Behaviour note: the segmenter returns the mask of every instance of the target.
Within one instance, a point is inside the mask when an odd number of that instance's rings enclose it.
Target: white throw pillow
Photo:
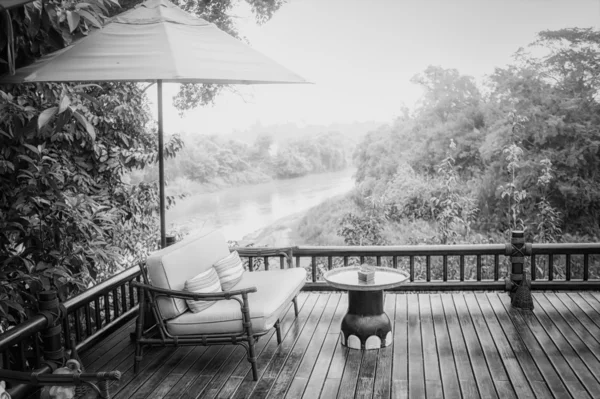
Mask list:
[[[218,261],[213,265],[218,275],[223,291],[231,290],[242,278],[244,271],[244,267],[237,251],[233,251],[226,257]]]
[[[201,273],[189,280],[185,282],[184,290],[187,291],[197,293],[211,293],[222,292],[222,290],[218,275],[213,267]],[[197,313],[208,308],[213,305],[217,301],[209,301],[185,299],[188,306],[193,313]]]

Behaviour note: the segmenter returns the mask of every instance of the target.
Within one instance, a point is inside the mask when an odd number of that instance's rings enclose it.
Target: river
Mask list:
[[[201,235],[217,229],[221,230],[228,240],[241,240],[246,236],[270,225],[283,218],[304,212],[329,198],[349,192],[354,186],[353,174],[354,168],[341,171],[310,175],[293,179],[277,180],[266,183],[228,188],[217,192],[198,194],[179,201],[173,209],[168,210],[166,215],[168,231],[174,227],[182,232]]]

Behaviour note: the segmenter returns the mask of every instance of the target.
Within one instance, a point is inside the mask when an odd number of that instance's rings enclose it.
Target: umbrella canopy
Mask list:
[[[0,84],[33,82],[106,81],[154,81],[158,83],[159,182],[160,196],[161,244],[165,246],[166,240],[163,146],[162,96],[162,82],[230,84],[308,83],[305,79],[275,62],[242,42],[222,31],[213,24],[189,14],[166,0],[148,0],[133,9],[114,17],[101,29],[97,30],[70,46],[41,58],[32,64],[16,71],[14,75],[0,76]]]
[[[307,83],[303,78],[204,20],[190,15],[166,0],[148,0],[135,8],[112,18],[103,28],[97,30],[70,46],[41,58],[29,66],[19,69],[15,75],[1,77],[0,83],[90,81],[155,81],[189,83],[255,84],[260,83]]]

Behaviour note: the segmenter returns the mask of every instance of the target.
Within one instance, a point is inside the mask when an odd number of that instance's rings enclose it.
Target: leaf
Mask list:
[[[101,106],[100,102],[88,94],[81,92],[76,93],[78,94],[86,99],[91,102],[98,107],[102,107]]]
[[[42,128],[49,122],[51,118],[55,116],[58,110],[58,108],[56,107],[52,107],[45,110],[39,115],[38,120],[38,129]]]
[[[87,11],[80,9],[79,12],[80,15],[85,19],[98,28],[102,28],[102,24],[97,20],[97,18]]]
[[[59,105],[58,114],[60,114],[64,112],[69,106],[71,102],[69,97],[67,95],[63,95]]]
[[[93,126],[85,117],[78,112],[74,112],[74,115],[81,125],[83,125],[88,133],[92,139],[92,140],[96,140],[96,135],[95,130]]]
[[[67,19],[69,27],[71,33],[76,30],[79,25],[80,21],[80,16],[78,12],[74,11],[67,11],[66,16],[67,14]]]
[[[73,87],[73,90],[77,91],[83,89],[83,88],[92,87],[96,87],[102,90],[102,88],[100,85],[91,83],[92,84],[83,84],[77,85]]]
[[[26,143],[22,144],[36,154],[40,154],[38,153],[40,152],[38,148],[29,144]]]

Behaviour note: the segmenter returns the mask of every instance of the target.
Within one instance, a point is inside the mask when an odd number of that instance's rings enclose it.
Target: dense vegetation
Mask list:
[[[350,209],[339,221],[336,232],[350,245],[363,244],[446,243],[504,241],[503,235],[510,228],[525,229],[529,239],[540,242],[596,240],[600,235],[600,104],[599,100],[600,86],[600,33],[588,28],[540,32],[536,41],[516,54],[516,64],[505,68],[497,68],[482,87],[471,77],[460,74],[457,70],[431,66],[412,80],[425,92],[419,107],[413,114],[406,112],[390,126],[384,126],[368,135],[355,153],[357,190],[351,197],[358,210]]]
[[[197,189],[264,182],[273,179],[283,179],[303,176],[309,174],[340,170],[349,166],[354,148],[353,143],[344,139],[344,134],[337,132],[329,132],[290,140],[276,141],[272,135],[267,134],[259,135],[252,145],[238,140],[229,139],[223,136],[190,134],[183,136],[185,147],[178,153],[177,157],[167,162],[165,168],[166,177],[170,182],[170,192],[176,194],[193,194],[195,182]],[[141,180],[148,182],[156,180],[157,172],[154,167],[132,173],[133,182]]]
[[[156,163],[157,133],[150,120],[144,84],[102,82],[97,84],[26,84],[0,87],[0,292],[0,333],[11,323],[18,323],[35,309],[35,294],[43,289],[56,288],[60,298],[64,299],[143,257],[156,246],[158,230],[158,207],[156,183],[129,184],[125,176],[132,171]],[[124,0],[122,9],[116,0],[90,0],[86,2],[51,0],[38,0],[2,14],[3,27],[0,31],[0,74],[30,63],[41,56],[70,44],[100,26],[108,17],[142,1]],[[203,1],[180,1],[186,10],[215,23],[233,35],[237,35],[231,15],[233,0]],[[175,103],[182,109],[210,102],[222,87],[184,85]],[[247,0],[260,23],[266,21],[282,4],[282,0]],[[176,135],[166,145],[166,155],[171,158],[183,145]]]

